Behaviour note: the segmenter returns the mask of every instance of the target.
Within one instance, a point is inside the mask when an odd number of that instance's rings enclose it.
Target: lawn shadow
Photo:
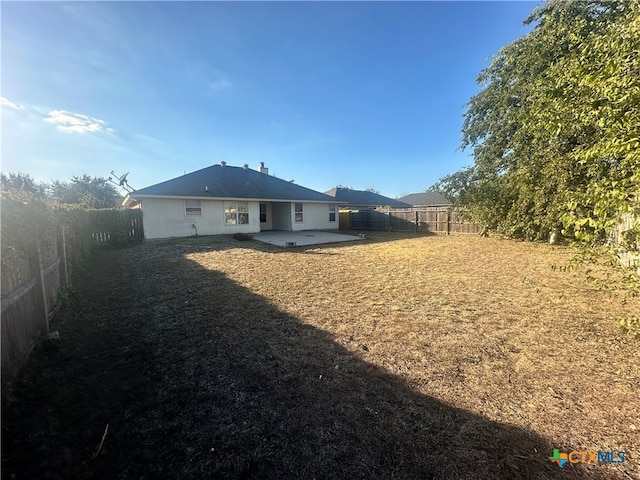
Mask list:
[[[80,297],[61,314],[58,326],[65,341],[53,351],[38,349],[16,388],[7,412],[3,409],[3,477],[14,478],[128,478],[321,479],[381,478],[495,479],[599,478],[598,473],[575,464],[560,469],[548,460],[554,446],[530,430],[492,421],[414,391],[405,380],[363,360],[359,353],[368,347],[351,337],[352,347],[344,347],[328,333],[300,321],[219,272],[206,269],[183,256],[169,259],[161,248],[142,260],[137,249],[98,253]]]

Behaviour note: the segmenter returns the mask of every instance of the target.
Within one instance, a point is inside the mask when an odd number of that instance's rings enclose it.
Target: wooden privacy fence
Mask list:
[[[340,211],[339,214],[339,229],[342,230],[351,230],[350,217],[351,212],[347,211]]]
[[[464,211],[460,209],[441,207],[425,207],[421,208],[374,210],[363,210],[356,212],[341,212],[340,227],[349,226],[344,229],[390,231],[425,232],[441,234],[479,234],[483,230],[480,225],[463,220]]]
[[[142,210],[100,210],[93,212],[91,238],[93,245],[99,247],[109,246],[116,247],[140,243],[144,239],[142,219]]]
[[[68,280],[67,262],[63,258],[64,249],[58,243],[56,236],[33,237],[25,239],[21,249],[15,249],[11,258],[3,259],[2,277],[1,336],[2,379],[3,383],[15,374],[28,355],[36,341],[48,333],[49,320],[57,301],[61,278]]]
[[[69,289],[84,264],[90,248],[108,245],[115,246],[129,245],[133,242],[142,241],[142,211],[60,209],[52,208],[37,200],[26,198],[4,198],[7,193],[3,192],[1,208],[2,224],[1,313],[1,336],[2,385],[11,380],[25,361],[36,342],[48,334],[50,321],[58,301],[61,286]]]

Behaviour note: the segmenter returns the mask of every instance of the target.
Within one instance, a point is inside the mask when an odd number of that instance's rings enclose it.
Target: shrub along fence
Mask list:
[[[87,210],[65,206],[50,206],[38,199],[23,192],[3,191],[0,201],[2,227],[1,232],[1,341],[2,385],[12,379],[25,361],[36,342],[49,333],[49,322],[57,306],[60,293],[72,287],[82,269],[91,249],[102,246],[119,246],[142,240],[141,211],[115,210]]]
[[[479,225],[464,220],[464,211],[451,207],[425,207],[421,208],[374,210],[363,210],[356,212],[341,212],[340,229],[391,231],[428,232],[440,234],[480,234],[483,228]]]

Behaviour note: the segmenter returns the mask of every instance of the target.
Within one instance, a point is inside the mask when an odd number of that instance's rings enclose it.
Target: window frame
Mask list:
[[[329,204],[329,222],[336,222],[336,205],[334,204]]]
[[[260,203],[259,206],[259,213],[260,223],[267,223],[267,204],[265,203]]]
[[[223,206],[224,208],[224,224],[228,226],[241,225],[249,225],[249,202],[245,201],[225,201]]]
[[[202,216],[202,207],[201,200],[195,199],[185,199],[184,207],[185,209],[185,216]]]
[[[295,202],[294,205],[294,223],[299,224],[304,223],[304,204],[301,202]]]

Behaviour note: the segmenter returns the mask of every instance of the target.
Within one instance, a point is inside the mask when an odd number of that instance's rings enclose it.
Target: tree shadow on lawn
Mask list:
[[[404,380],[366,362],[336,342],[330,334],[303,323],[216,271],[210,271],[183,257],[176,263],[168,264],[162,252],[142,263],[134,250],[99,253],[77,299],[60,313],[57,325],[64,339],[59,347],[37,349],[3,409],[3,478],[248,478],[271,479],[435,478],[439,479],[596,478],[598,473],[574,464],[560,469],[548,460],[554,446],[531,431],[497,423],[416,392]],[[106,424],[110,427],[99,449]],[[366,348],[353,338],[354,347]]]

